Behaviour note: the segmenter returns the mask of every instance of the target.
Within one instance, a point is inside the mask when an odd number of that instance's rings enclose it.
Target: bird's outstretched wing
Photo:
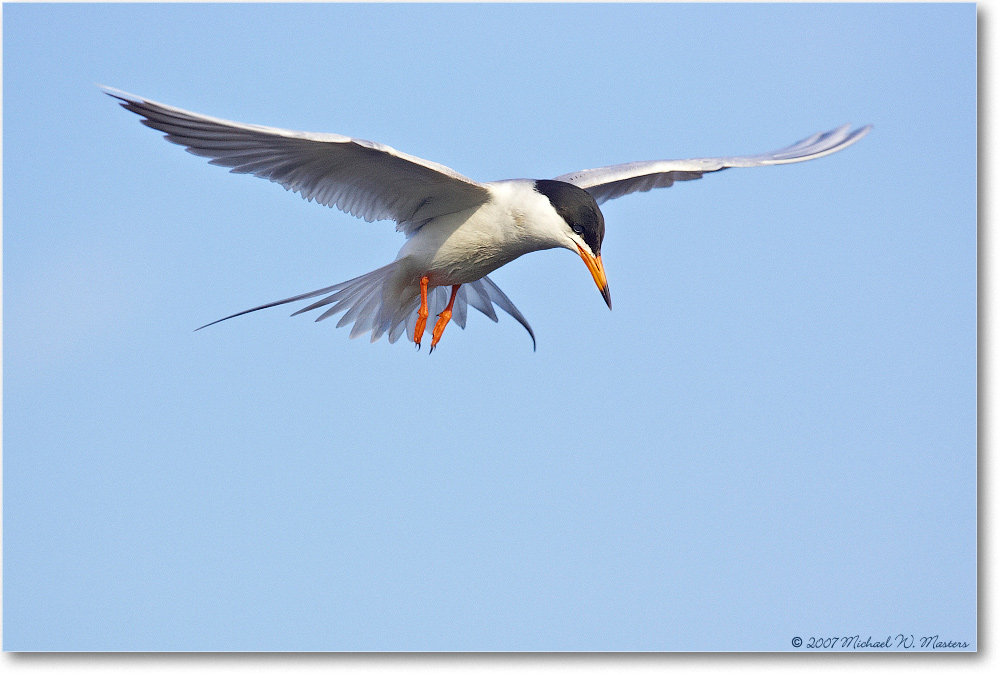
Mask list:
[[[184,146],[195,155],[211,158],[209,163],[227,167],[234,173],[248,173],[278,183],[308,200],[339,209],[368,221],[393,220],[400,224],[396,228],[409,234],[430,218],[476,206],[488,201],[489,193],[483,186],[442,165],[405,154],[383,144],[330,133],[308,133],[239,123],[201,115],[106,87],[101,87],[104,92],[120,101],[122,107],[143,117],[142,124],[165,133],[168,141]]]
[[[691,180],[701,178],[703,174],[729,168],[773,165],[805,161],[818,158],[841,150],[856,142],[870,131],[871,124],[851,131],[849,124],[827,132],[816,134],[786,148],[768,153],[741,157],[705,158],[636,162],[583,170],[559,176],[554,179],[573,184],[588,191],[599,204],[632,193],[670,186],[676,181]]]

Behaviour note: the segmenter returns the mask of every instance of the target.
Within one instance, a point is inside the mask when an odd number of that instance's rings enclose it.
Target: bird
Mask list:
[[[400,152],[384,144],[337,134],[302,132],[230,121],[195,113],[98,84],[125,109],[140,116],[142,124],[164,133],[166,140],[235,173],[250,174],[279,184],[309,201],[337,209],[368,221],[391,220],[407,239],[392,263],[350,280],[241,311],[196,329],[271,307],[318,298],[291,316],[325,308],[316,322],[343,312],[337,327],[352,324],[351,339],[370,333],[371,343],[386,335],[393,344],[404,334],[420,349],[429,317],[435,317],[429,352],[434,351],[450,321],[465,329],[469,305],[497,322],[496,305],[525,327],[537,351],[536,337],[526,318],[487,275],[528,252],[564,247],[582,258],[609,309],[613,306],[601,254],[606,225],[600,205],[611,199],[687,181],[727,169],[795,163],[820,158],[853,145],[871,130],[871,124],[851,130],[851,124],[813,135],[783,149],[757,155],[634,162],[581,170],[546,179],[514,179],[478,182],[440,164]]]

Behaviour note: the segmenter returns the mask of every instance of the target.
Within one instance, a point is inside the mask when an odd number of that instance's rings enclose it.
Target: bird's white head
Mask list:
[[[559,245],[579,254],[585,263],[609,308],[612,306],[609,289],[601,258],[601,246],[605,232],[604,217],[593,197],[585,190],[566,182],[555,180],[535,180],[534,189],[547,198],[560,220],[557,234]]]

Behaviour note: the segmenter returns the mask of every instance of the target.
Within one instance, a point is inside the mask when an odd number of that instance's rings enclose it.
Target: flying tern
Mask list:
[[[407,239],[393,262],[354,279],[232,314],[206,326],[258,310],[313,298],[321,298],[292,314],[325,308],[316,321],[344,312],[337,327],[352,323],[351,339],[370,332],[373,343],[385,334],[394,344],[404,332],[419,349],[429,316],[437,316],[430,343],[433,352],[450,320],[465,328],[469,304],[496,322],[495,304],[523,325],[535,343],[535,335],[523,315],[487,275],[528,252],[561,247],[580,255],[610,309],[611,299],[600,252],[606,226],[599,205],[608,200],[693,179],[728,168],[776,165],[812,160],[841,150],[860,140],[871,129],[870,125],[851,130],[849,125],[815,135],[775,152],[747,156],[635,162],[572,172],[549,179],[515,179],[479,183],[440,164],[403,153],[383,144],[331,133],[309,133],[234,122],[198,114],[104,86],[102,91],[119,100],[122,107],[142,117],[142,124],[165,133],[165,139],[236,173],[248,173],[275,182],[311,201],[338,209],[368,221],[392,220]]]

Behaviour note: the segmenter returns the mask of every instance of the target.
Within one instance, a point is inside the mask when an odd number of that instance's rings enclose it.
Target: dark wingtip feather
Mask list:
[[[142,99],[126,92],[104,85],[97,83],[94,84],[104,93],[109,96],[118,100],[123,107],[131,104],[142,103]]]

